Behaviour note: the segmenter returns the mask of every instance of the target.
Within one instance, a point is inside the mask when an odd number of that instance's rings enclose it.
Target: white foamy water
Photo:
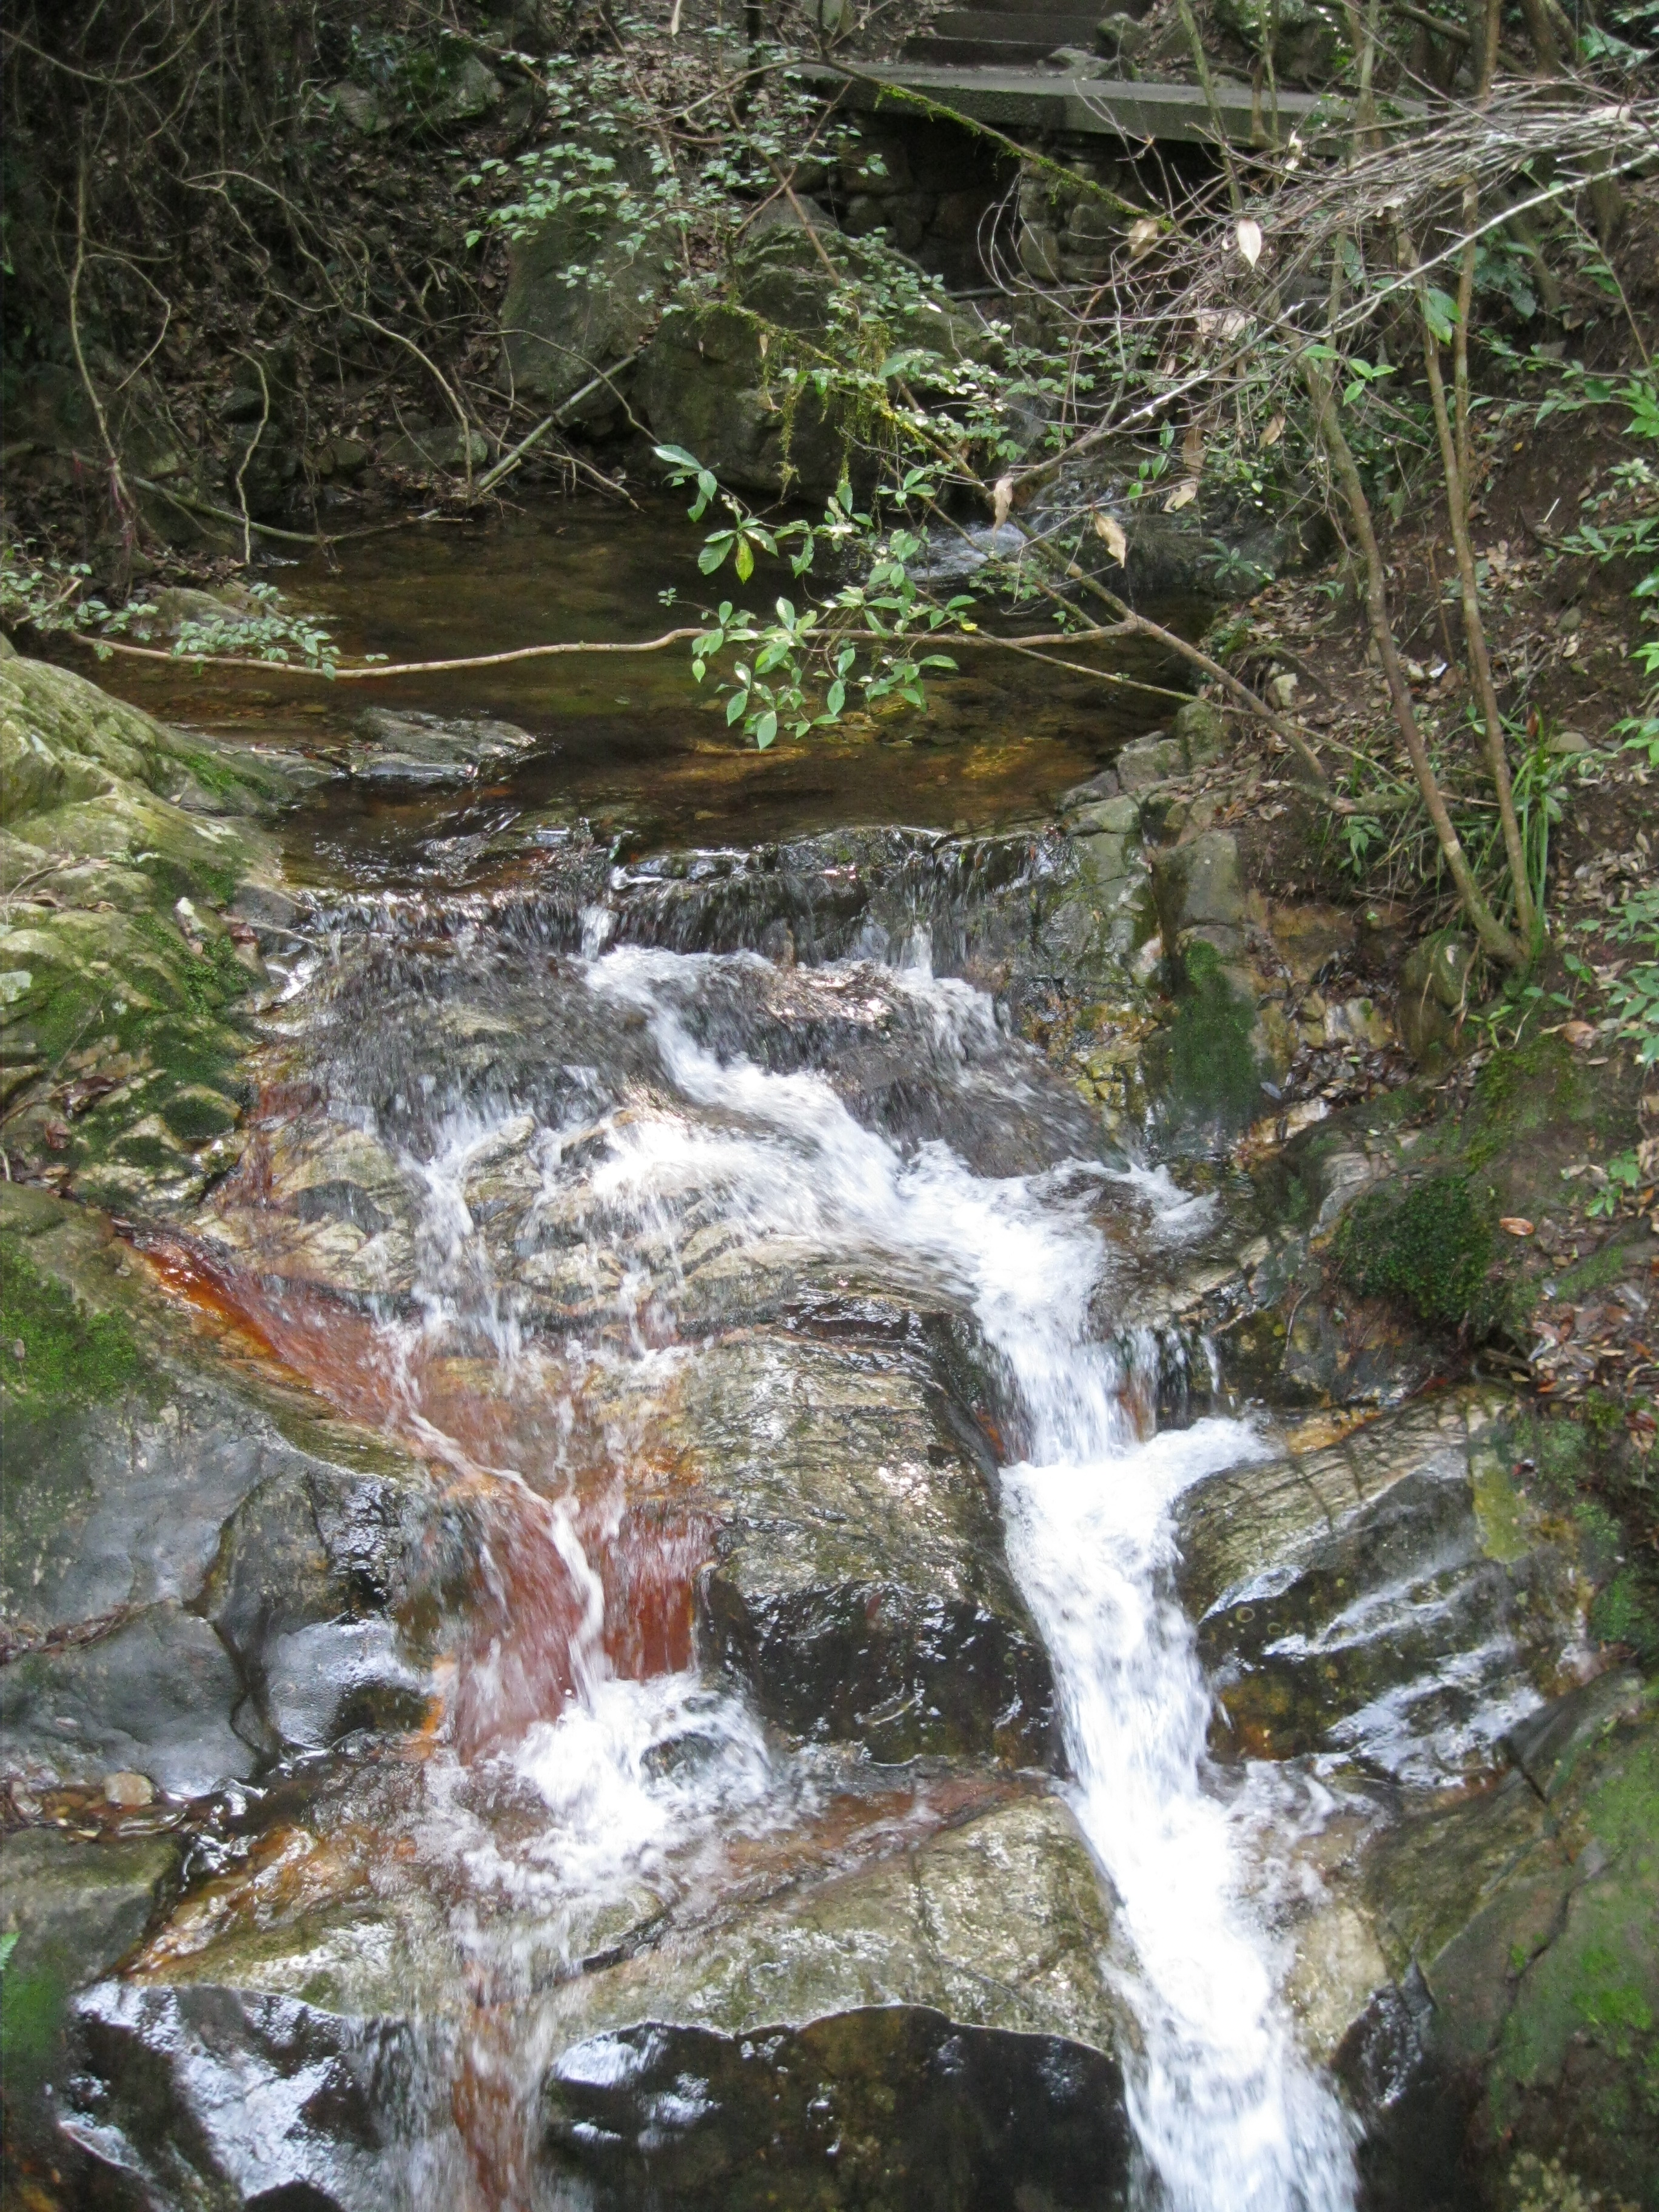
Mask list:
[[[626,949],[593,960],[589,988],[647,1012],[666,1072],[690,1111],[639,1115],[617,1127],[595,1192],[660,1226],[685,1191],[712,1196],[753,1241],[781,1240],[929,1282],[970,1308],[1020,1400],[1029,1453],[1002,1475],[1011,1563],[1052,1656],[1080,1822],[1109,1883],[1133,1964],[1123,1986],[1141,2027],[1142,2051],[1128,2059],[1130,2107],[1144,2163],[1142,2203],[1162,2212],[1351,2212],[1355,2188],[1349,2129],[1334,2094],[1298,2052],[1277,1985],[1275,1946],[1246,1894],[1247,1841],[1257,1813],[1248,1778],[1230,1803],[1206,1785],[1205,1740],[1211,1705],[1187,1623],[1168,1595],[1174,1501],[1188,1485],[1261,1449],[1248,1425],[1218,1419],[1146,1440],[1124,1406],[1122,1372],[1089,1327],[1106,1252],[1060,1177],[978,1178],[939,1143],[904,1154],[855,1121],[818,1074],[773,1074],[741,1057],[722,1061],[690,1038],[675,1010],[711,957]],[[903,987],[930,997],[941,1035],[982,1037],[990,1007],[979,994],[911,973]],[[1195,1225],[1194,1205],[1160,1174],[1133,1177],[1173,1241]]]

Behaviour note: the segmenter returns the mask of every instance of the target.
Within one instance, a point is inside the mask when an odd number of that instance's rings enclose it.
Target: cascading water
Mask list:
[[[535,2197],[538,2096],[559,2045],[537,2005],[690,1899],[685,1927],[734,1883],[735,1853],[787,1859],[817,1819],[845,1838],[862,1820],[890,1852],[950,1819],[951,1783],[920,1778],[905,1802],[881,1806],[832,1742],[783,1749],[740,1690],[705,1681],[692,1662],[692,1590],[708,1536],[697,1493],[652,1464],[653,1412],[705,1358],[710,1255],[742,1284],[739,1323],[771,1279],[872,1285],[878,1296],[958,1317],[991,1383],[1006,1559],[1050,1661],[1073,1806],[1112,1907],[1109,1976],[1133,2027],[1121,2039],[1139,2212],[1350,2212],[1356,2198],[1350,2126],[1334,2091],[1299,2051],[1284,1999],[1258,1844],[1286,1819],[1285,1770],[1207,1765],[1210,1700],[1188,1626],[1170,1594],[1174,1504],[1185,1487],[1267,1449],[1249,1424],[1218,1419],[1152,1434],[1158,1345],[1114,1312],[1114,1249],[1096,1222],[1115,1210],[1173,1258],[1211,1213],[1159,1170],[1111,1169],[1087,1158],[1087,1127],[1001,1026],[988,994],[928,970],[925,931],[892,965],[878,940],[830,964],[791,972],[746,951],[684,952],[611,943],[611,915],[590,909],[574,959],[473,936],[446,969],[409,963],[414,997],[366,1037],[347,1019],[331,1066],[332,1117],[383,1148],[414,1194],[404,1298],[319,1326],[316,1304],[284,1289],[288,1228],[254,1205],[239,1306],[276,1352],[324,1382],[343,1410],[395,1429],[447,1474],[470,1544],[471,1589],[404,1847],[437,1877],[479,2017],[464,2039],[453,2099],[478,2212],[520,2212]],[[496,1036],[542,1019],[551,1026],[505,1071],[422,1073],[420,1009],[440,991]],[[524,1290],[526,1253],[568,1322],[550,1327]],[[515,1192],[512,1232],[489,1223]],[[865,1814],[834,1814],[864,1790]]]
[[[1268,1948],[1243,1890],[1247,1802],[1230,1808],[1203,1775],[1209,1699],[1184,1620],[1164,1588],[1174,1551],[1170,1509],[1184,1486],[1262,1449],[1246,1424],[1215,1419],[1146,1440],[1125,1403],[1125,1372],[1090,1331],[1089,1310],[1104,1260],[1100,1237],[1067,1205],[1059,1176],[985,1180],[936,1141],[908,1157],[856,1121],[820,1074],[773,1075],[744,1058],[721,1059],[691,1040],[678,1010],[705,959],[623,950],[589,968],[588,988],[648,1012],[664,1066],[684,1100],[720,1126],[665,1119],[639,1121],[617,1139],[611,1176],[646,1205],[659,1178],[684,1176],[690,1152],[754,1239],[777,1235],[923,1273],[969,1304],[1005,1370],[1025,1431],[1026,1456],[1001,1476],[1011,1562],[1054,1660],[1079,1817],[1119,1903],[1133,1960],[1123,1980],[1143,2040],[1128,2087],[1143,2163],[1142,2202],[1176,2212],[1344,2212],[1355,2200],[1351,2136],[1340,2106],[1295,2048]],[[994,1033],[991,1003],[963,984],[911,970],[897,981],[925,1001],[942,1036]],[[1172,1236],[1193,1207],[1164,1178],[1147,1176]]]

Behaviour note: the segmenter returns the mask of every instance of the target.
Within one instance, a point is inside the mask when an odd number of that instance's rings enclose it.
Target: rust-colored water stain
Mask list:
[[[708,1553],[708,1524],[653,1503],[640,1507],[545,1500],[527,1488],[498,1484],[471,1498],[478,1520],[478,1577],[458,1660],[452,1711],[452,1736],[459,1757],[468,1763],[520,1740],[537,1721],[556,1717],[588,1672],[605,1669],[633,1680],[684,1668],[691,1663],[694,1577]]]
[[[481,2008],[460,2040],[451,2090],[451,2113],[467,2156],[476,2194],[470,2196],[465,2212],[528,2212],[538,2194],[533,2189],[535,2101],[524,2080],[524,2061],[520,2047],[523,2025],[511,2006]]]
[[[148,1236],[138,1249],[169,1293],[241,1337],[350,1419],[392,1434],[420,1457],[443,1467],[473,1538],[477,1570],[448,1705],[453,1742],[462,1759],[473,1760],[512,1744],[538,1721],[556,1718],[587,1674],[605,1668],[636,1680],[691,1664],[695,1576],[708,1554],[709,1525],[691,1498],[672,1494],[678,1476],[672,1457],[634,1448],[619,1466],[598,1413],[584,1413],[578,1385],[554,1352],[526,1359],[516,1379],[493,1359],[461,1357],[411,1328],[397,1340],[373,1317],[329,1295],[257,1273],[182,1237]]]

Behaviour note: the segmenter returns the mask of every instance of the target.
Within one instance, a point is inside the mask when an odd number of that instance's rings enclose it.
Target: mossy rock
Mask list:
[[[0,665],[0,743],[9,767],[0,877],[15,890],[0,936],[0,1043],[7,1068],[8,1152],[25,1170],[65,1170],[91,1196],[129,1208],[164,1212],[193,1202],[236,1155],[231,1136],[240,1109],[236,1067],[249,1043],[241,1009],[263,974],[256,956],[244,954],[218,912],[251,883],[276,884],[275,850],[247,817],[272,803],[268,775],[245,776],[232,750],[186,740],[68,671],[16,657]]]
[[[174,1891],[182,1854],[178,1843],[167,1836],[97,1844],[75,1841],[55,1832],[37,1830],[12,1834],[0,1842],[0,1935],[13,1938],[0,1978],[0,2069],[9,2149],[42,2150],[52,2142],[52,2083],[64,2074],[65,2013],[72,1993],[105,1973],[138,1943],[153,1917]]]
[[[1357,2084],[1389,2047],[1396,2081],[1375,2119],[1368,2156],[1397,2154],[1425,2084],[1438,2081],[1456,2118],[1444,2160],[1468,2177],[1474,2201],[1518,2206],[1527,2200],[1505,2182],[1553,2165],[1586,2194],[1533,2196],[1533,2204],[1616,2203],[1659,2212],[1659,1698],[1632,1670],[1611,1673],[1534,1712],[1510,1731],[1514,1768],[1488,1793],[1426,1806],[1382,1841],[1366,1873],[1374,1924],[1400,1990],[1417,1990],[1419,2020],[1403,2057],[1419,2087],[1400,2099],[1401,2047],[1384,2003],[1354,2033],[1347,2071]]]
[[[188,1084],[175,1091],[161,1110],[161,1117],[171,1134],[185,1146],[194,1148],[228,1133],[235,1127],[240,1117],[240,1108],[221,1092],[202,1084]]]
[[[1493,1243],[1493,1208],[1464,1176],[1440,1175],[1402,1187],[1395,1181],[1358,1199],[1339,1224],[1332,1252],[1341,1281],[1361,1297],[1393,1297],[1429,1324],[1452,1328],[1484,1314],[1486,1276]]]
[[[1559,1921],[1529,1959],[1520,1951],[1513,1996],[1493,2052],[1487,2079],[1487,2119],[1495,2137],[1562,2161],[1589,2185],[1612,2190],[1649,2212],[1659,2207],[1659,1712],[1650,1698],[1640,1720],[1606,1723],[1583,1761],[1589,1772],[1564,1796],[1561,1844],[1571,1863]]]
[[[1182,946],[1183,981],[1171,1020],[1147,1042],[1146,1066],[1149,1085],[1158,1102],[1158,1113],[1173,1142],[1206,1147],[1225,1141],[1249,1126],[1262,1108],[1262,1082],[1280,1073],[1259,1018],[1255,990],[1249,976],[1201,938],[1192,938]]]

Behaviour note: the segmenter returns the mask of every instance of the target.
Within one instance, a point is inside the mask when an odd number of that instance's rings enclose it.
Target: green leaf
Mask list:
[[[1452,342],[1456,319],[1455,301],[1448,295],[1435,287],[1425,287],[1420,298],[1425,319],[1432,335],[1439,343],[1447,344]]]
[[[732,532],[726,532],[712,537],[707,540],[698,554],[698,567],[703,574],[712,574],[722,565],[732,545]],[[742,550],[739,546],[738,572],[741,576],[747,573],[742,567]]]
[[[684,449],[676,446],[658,446],[653,448],[657,457],[674,467],[684,469],[693,473],[699,472],[700,465],[695,457]]]
[[[831,684],[826,696],[825,708],[827,715],[832,718],[839,717],[844,708],[846,695],[846,688],[843,681],[838,678]]]
[[[727,703],[726,718],[728,727],[737,722],[747,709],[750,695],[747,690],[733,692]]]
[[[757,748],[763,750],[770,747],[776,735],[778,719],[775,713],[769,711],[761,716],[754,729]]]
[[[740,536],[736,540],[735,568],[739,580],[746,582],[754,572],[754,556],[747,538]]]

